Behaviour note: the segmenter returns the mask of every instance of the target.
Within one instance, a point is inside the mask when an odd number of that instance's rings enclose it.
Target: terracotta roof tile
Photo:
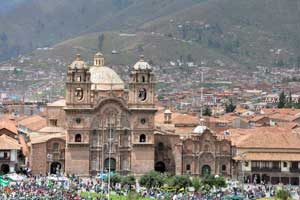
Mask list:
[[[46,119],[38,115],[33,115],[35,116],[31,116],[23,119],[19,121],[18,120],[18,124],[23,126],[33,131],[35,131],[39,130],[44,127],[46,127],[47,123]]]
[[[300,136],[292,132],[292,129],[284,127],[280,127],[276,126],[277,127],[257,127],[249,129],[229,129],[230,136],[229,136],[233,144],[234,145],[241,148],[262,148],[266,149],[270,148],[287,149],[293,148],[294,149],[300,149]]]
[[[296,153],[288,152],[247,152],[249,153],[244,153],[244,155],[243,157],[240,155],[234,157],[233,159],[236,160],[241,160],[260,161],[300,161],[300,152]]]
[[[6,118],[2,118],[1,120],[0,118],[0,130],[2,129],[6,129],[13,133],[17,135],[18,133],[16,126],[16,123],[15,122],[11,120]]]
[[[46,142],[51,139],[56,138],[64,139],[64,140],[66,139],[66,135],[63,133],[57,133],[53,134],[48,134],[40,136],[34,137],[31,138],[31,144],[35,144],[42,143]]]
[[[3,150],[9,150],[14,149],[18,150],[21,149],[21,146],[16,139],[14,139],[4,134],[0,136],[0,149]]]

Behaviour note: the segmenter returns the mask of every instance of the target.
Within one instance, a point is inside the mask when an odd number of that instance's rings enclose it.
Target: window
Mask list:
[[[139,91],[138,97],[141,101],[145,101],[147,98],[147,92],[145,88],[140,88]]]
[[[222,171],[226,171],[226,165],[222,165]]]
[[[56,151],[56,153],[59,149],[59,144],[58,143],[54,143],[53,146],[53,151]]]
[[[76,88],[75,92],[75,96],[76,96],[78,101],[81,101],[83,98],[83,89],[81,88]]]
[[[76,134],[75,137],[75,142],[81,142],[82,141],[81,134]]]
[[[270,167],[270,163],[266,161],[262,161],[261,164],[261,168],[269,168]]]
[[[186,171],[190,171],[191,170],[191,166],[192,165],[188,164],[186,166]]]
[[[50,119],[50,125],[53,126],[57,126],[57,119]]]
[[[145,78],[146,77],[142,76],[142,82],[145,82]]]
[[[280,162],[276,161],[275,161],[273,162],[272,163],[272,167],[278,169],[280,168]]]
[[[260,163],[257,161],[253,161],[252,163],[252,167],[257,168],[261,167],[260,166]]]
[[[283,162],[283,167],[287,168],[285,167],[287,167],[287,162]]]
[[[161,151],[164,149],[164,144],[161,142],[159,142],[157,146],[158,150]]]
[[[146,137],[143,133],[141,136],[140,134],[140,140],[139,138],[140,143],[142,143],[146,142]]]
[[[80,118],[76,118],[76,123],[79,124],[81,123],[81,119]]]
[[[245,161],[244,166],[247,167],[249,166],[249,162],[247,161]]]
[[[141,119],[141,124],[145,124],[146,123],[146,119],[144,118]]]
[[[292,162],[291,165],[292,165],[291,168],[296,169],[298,169],[298,162]]]
[[[9,153],[8,152],[4,152],[4,159],[8,159],[9,157]]]

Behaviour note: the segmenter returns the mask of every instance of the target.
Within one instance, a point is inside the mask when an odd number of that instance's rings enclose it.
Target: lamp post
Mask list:
[[[244,188],[245,174],[243,168],[245,160],[246,152],[242,152],[244,153],[238,154],[240,155],[242,159],[241,163],[242,177],[242,193],[244,196]]]
[[[111,171],[111,148],[112,150],[111,145],[113,140],[112,135],[112,129],[111,118],[110,116],[109,125],[109,136],[108,141],[109,149],[108,160],[109,158],[108,163],[108,169],[109,167],[108,172],[108,200],[110,200],[110,187]]]
[[[184,169],[183,170],[184,165],[183,160],[183,149],[184,137],[182,136],[180,136],[181,144],[181,175],[183,175]]]

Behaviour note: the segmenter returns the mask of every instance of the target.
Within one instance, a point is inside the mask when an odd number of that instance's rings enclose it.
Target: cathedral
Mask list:
[[[124,174],[133,171],[137,174],[143,174],[153,169],[154,163],[154,116],[156,112],[155,103],[155,79],[150,65],[141,58],[134,66],[130,75],[130,80],[128,90],[121,78],[111,68],[104,66],[104,58],[101,53],[97,53],[94,57],[94,66],[87,66],[78,54],[75,61],[69,66],[67,74],[66,91],[66,105],[65,109],[66,119],[66,127],[67,133],[66,137],[65,168],[66,173],[71,173],[85,175],[95,174],[100,171],[109,169]]]
[[[68,66],[67,73],[65,100],[61,100],[47,105],[47,126],[40,131],[39,136],[31,138],[31,155],[28,162],[33,174],[57,173],[58,170],[67,174],[74,174],[82,176],[96,175],[103,171],[114,171],[120,174],[125,175],[130,173],[139,176],[153,170],[175,174],[189,174],[193,175],[216,174],[221,174],[225,176],[230,176],[232,167],[231,158],[231,145],[230,141],[218,137],[201,122],[198,117],[177,113],[167,109],[158,109],[156,105],[155,84],[155,77],[152,67],[141,57],[139,61],[131,67],[129,83],[125,84],[115,71],[105,65],[104,55],[97,53],[94,57],[93,66],[88,66],[79,54],[74,61]]]

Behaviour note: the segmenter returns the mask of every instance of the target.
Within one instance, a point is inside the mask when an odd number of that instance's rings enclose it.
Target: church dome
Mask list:
[[[193,133],[201,135],[203,134],[206,129],[207,131],[207,127],[205,126],[200,125],[196,127],[193,131]]]
[[[164,114],[172,114],[171,110],[167,109],[164,111]]]
[[[112,69],[108,67],[103,66],[99,67],[98,66],[94,66],[90,68],[91,79],[92,85],[92,90],[123,90],[124,88],[124,83],[117,73]]]
[[[152,68],[149,64],[148,62],[144,61],[144,57],[142,56],[141,55],[141,59],[135,64],[133,68],[135,69],[133,70],[151,70]]]
[[[76,58],[71,64],[69,67],[71,69],[88,69],[88,67],[84,61],[82,59],[80,55],[81,54],[77,54]]]

